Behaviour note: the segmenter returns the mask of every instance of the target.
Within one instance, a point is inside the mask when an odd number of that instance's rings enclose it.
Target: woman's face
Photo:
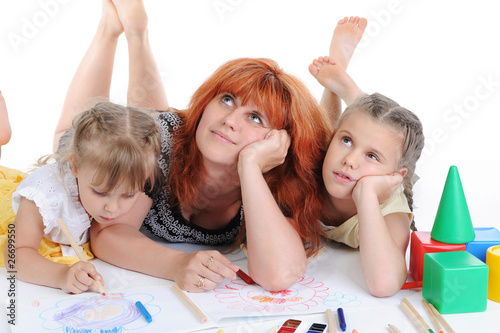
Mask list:
[[[260,140],[264,139],[266,135],[271,129],[269,121],[263,111],[258,109],[251,99],[246,105],[241,105],[241,100],[229,93],[224,93],[215,97],[206,107],[200,120],[196,133],[196,143],[202,154],[205,162],[230,166],[236,165],[240,151],[248,145]]]

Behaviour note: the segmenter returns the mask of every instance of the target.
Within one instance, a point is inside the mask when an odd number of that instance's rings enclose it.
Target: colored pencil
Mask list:
[[[424,299],[423,298],[422,302],[428,314],[435,326],[439,333],[444,333],[442,329],[438,319],[430,307],[429,303]]]
[[[455,333],[455,332],[452,328],[442,316],[434,306],[432,303],[428,303],[430,308],[443,325],[449,332],[450,333]]]
[[[415,314],[410,308],[407,303],[403,302],[401,302],[400,306],[403,311],[420,333],[428,333],[428,331],[426,327],[420,322]]]
[[[401,332],[396,326],[389,324],[388,326],[391,333],[401,333]]]
[[[336,326],[335,327],[335,322],[332,311],[331,309],[327,309],[326,312],[327,321],[329,330],[329,333],[337,333]]]
[[[413,312],[417,319],[425,329],[427,331],[434,333],[430,327],[421,316],[418,312],[409,301],[405,298],[403,298],[403,302],[407,304],[410,310]]]
[[[190,309],[198,318],[204,324],[208,322],[208,318],[206,316],[195,304],[175,283],[172,287],[173,290]]]
[[[70,243],[75,252],[80,260],[84,262],[88,262],[83,253],[70,232],[62,218],[58,218],[57,221],[61,229]],[[98,292],[105,296],[105,291],[100,281],[98,280],[94,280],[96,283],[98,290]]]

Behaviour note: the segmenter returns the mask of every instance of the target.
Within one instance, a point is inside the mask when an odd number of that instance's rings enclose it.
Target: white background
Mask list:
[[[150,39],[171,105],[182,110],[195,90],[222,62],[238,57],[266,57],[274,59],[287,71],[301,78],[316,97],[320,98],[322,89],[308,73],[307,67],[314,58],[327,54],[332,32],[340,17],[355,15],[367,17],[369,25],[348,70],[364,91],[383,93],[418,114],[423,123],[426,136],[426,148],[417,168],[420,179],[415,187],[416,221],[420,230],[431,230],[448,169],[452,164],[458,167],[474,226],[500,226],[495,210],[500,203],[500,181],[498,176],[500,132],[498,128],[500,105],[500,24],[496,2],[487,0],[465,1],[396,0],[348,1],[319,0],[305,1],[275,0],[193,0],[189,1],[145,0],[149,17]],[[26,171],[38,157],[51,153],[53,132],[71,79],[92,37],[100,17],[101,3],[97,0],[0,0],[0,88],[6,100],[13,132],[11,142],[2,148],[1,164]],[[127,80],[127,53],[124,37],[118,47],[112,91],[113,102],[125,103]]]

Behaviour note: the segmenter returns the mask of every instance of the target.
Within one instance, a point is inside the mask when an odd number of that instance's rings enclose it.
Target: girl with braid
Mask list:
[[[369,291],[373,296],[383,297],[392,295],[399,291],[406,280],[407,274],[405,255],[410,236],[410,230],[414,228],[412,209],[412,190],[416,165],[424,145],[424,139],[422,125],[417,116],[390,99],[378,93],[367,95],[360,90],[341,65],[330,57],[321,57],[313,61],[309,68],[312,75],[328,90],[336,94],[345,101],[347,107],[336,123],[334,134],[324,160],[322,172],[326,205],[321,218],[328,238],[360,249],[361,263]]]

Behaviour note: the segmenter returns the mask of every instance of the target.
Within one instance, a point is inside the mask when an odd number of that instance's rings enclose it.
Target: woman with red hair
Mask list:
[[[318,221],[321,205],[320,189],[321,157],[327,146],[331,130],[328,116],[300,80],[282,71],[274,61],[267,59],[235,59],[224,64],[204,82],[194,94],[187,110],[179,111],[169,108],[161,80],[147,40],[147,16],[141,0],[126,2],[104,0],[103,15],[95,36],[76,73],[68,92],[55,137],[55,146],[75,115],[102,96],[108,99],[114,57],[118,37],[124,30],[129,48],[129,104],[137,107],[168,111],[158,113],[156,120],[162,131],[162,156],[158,162],[167,184],[160,194],[152,197],[143,196],[132,213],[105,226],[94,224],[91,229],[91,248],[99,258],[118,266],[175,281],[182,289],[193,292],[210,290],[225,278],[234,278],[238,268],[218,251],[181,252],[156,242],[140,231],[140,227],[167,241],[236,246],[246,243],[248,259],[248,270],[253,279],[267,290],[280,290],[288,287],[304,274],[307,264],[307,256],[317,252],[322,231]]]

